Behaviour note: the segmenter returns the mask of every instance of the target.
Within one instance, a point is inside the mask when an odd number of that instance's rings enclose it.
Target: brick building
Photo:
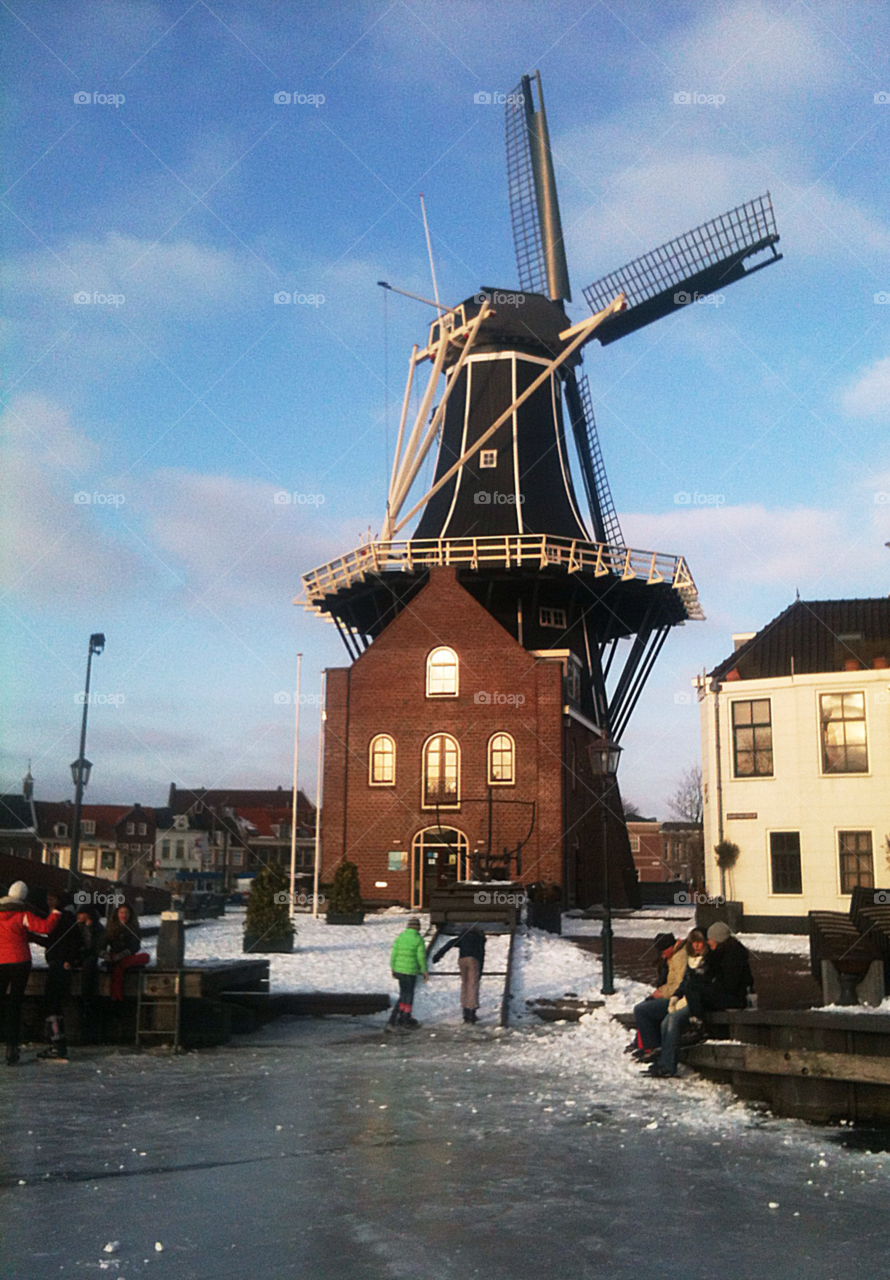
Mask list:
[[[596,727],[581,710],[578,664],[570,650],[525,650],[460,583],[453,568],[432,569],[427,583],[351,666],[327,671],[321,878],[327,880],[343,856],[358,864],[364,901],[425,906],[431,888],[474,876],[474,857],[514,852],[521,844],[521,880],[525,883],[544,881],[561,885],[565,904],[586,906],[603,898],[601,782],[592,774],[587,747],[600,738]],[[609,840],[611,896],[615,905],[634,900],[633,871],[617,788],[609,798],[615,810]],[[504,877],[516,875],[515,859],[504,863]]]

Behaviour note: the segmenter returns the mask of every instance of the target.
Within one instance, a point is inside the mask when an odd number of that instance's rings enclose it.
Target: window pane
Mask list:
[[[733,744],[736,776],[773,776],[771,706],[769,698],[749,701],[739,701],[732,704],[733,730]]]
[[[860,718],[864,717],[864,693],[849,693],[843,695],[844,718]]]
[[[826,694],[828,695],[822,695],[820,700],[822,719],[826,720],[840,717],[843,699],[841,695]]]
[[[801,894],[802,887],[799,832],[776,832],[770,834],[771,867],[772,877],[772,893],[777,894]]]

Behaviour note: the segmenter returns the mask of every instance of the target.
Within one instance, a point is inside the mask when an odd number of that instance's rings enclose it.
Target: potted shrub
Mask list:
[[[528,885],[526,890],[528,898],[527,909],[527,924],[554,934],[561,934],[562,892],[560,886],[552,882],[540,881]]]
[[[331,884],[326,918],[328,924],[341,925],[360,925],[365,920],[360,891],[358,866],[344,858],[338,866]]]
[[[282,869],[273,864],[262,869],[254,879],[248,901],[244,926],[243,951],[255,953],[292,952],[295,931],[290,916],[290,895],[288,889],[289,882]]]

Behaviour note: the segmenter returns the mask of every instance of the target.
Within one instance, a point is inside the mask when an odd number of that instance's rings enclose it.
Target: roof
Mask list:
[[[21,794],[8,794],[0,796],[0,830],[7,832],[30,832],[35,830],[35,817],[31,801]]]
[[[722,681],[734,669],[742,680],[759,679],[844,671],[849,660],[857,662],[860,669],[873,667],[876,658],[890,659],[890,598],[853,600],[796,601],[712,670],[711,677]]]
[[[81,814],[81,820],[93,821],[96,825],[94,834],[88,836],[82,830],[82,839],[113,841],[117,838],[116,827],[129,815],[138,812],[138,818],[150,824],[154,821],[154,809],[130,805],[115,805],[83,804]],[[58,823],[65,823],[70,836],[74,820],[74,806],[71,801],[53,802],[37,800],[35,804],[39,833],[43,839],[56,839],[54,827]]]
[[[237,789],[229,790],[197,788],[193,789],[177,788],[175,783],[170,787],[169,806],[175,815],[193,811],[199,813],[208,808],[219,812],[229,809],[257,825],[255,814],[265,814],[263,821],[290,821],[292,788],[262,789]],[[314,824],[315,807],[300,788],[298,792],[298,817],[302,823]],[[268,814],[279,814],[283,816],[269,819]]]

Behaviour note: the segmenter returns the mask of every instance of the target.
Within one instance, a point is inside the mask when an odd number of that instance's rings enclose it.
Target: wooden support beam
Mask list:
[[[706,1042],[683,1051],[683,1060],[695,1068],[822,1080],[832,1080],[863,1084],[890,1086],[890,1056],[878,1056],[840,1053],[806,1049],[784,1049],[750,1044]]]

